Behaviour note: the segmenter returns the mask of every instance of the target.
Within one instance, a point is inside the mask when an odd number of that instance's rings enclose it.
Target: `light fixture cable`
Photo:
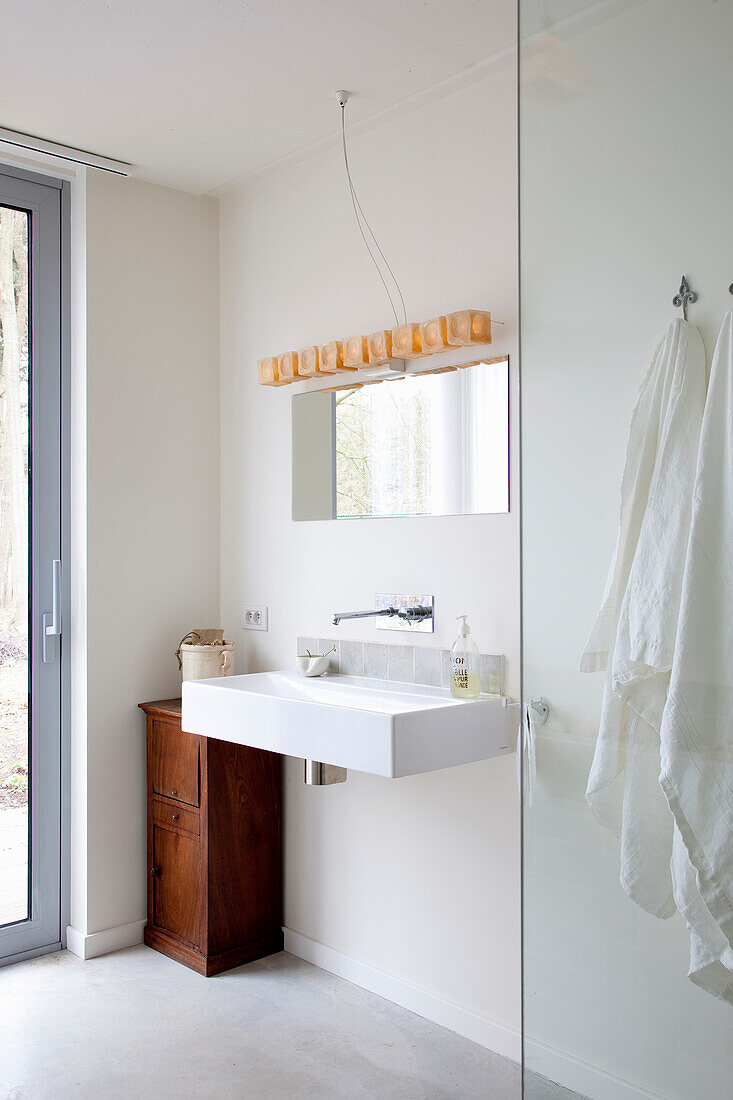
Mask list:
[[[337,94],[341,110],[341,124],[343,157],[353,209],[358,228],[372,262],[378,274],[388,298],[396,323],[400,323],[396,306],[393,297],[381,268],[367,238],[364,228],[365,226],[394,284],[401,303],[403,318],[403,323],[407,323],[407,316],[404,298],[398,281],[368,221],[358,198],[351,174],[348,157],[345,126],[345,108],[348,94],[340,90]]]

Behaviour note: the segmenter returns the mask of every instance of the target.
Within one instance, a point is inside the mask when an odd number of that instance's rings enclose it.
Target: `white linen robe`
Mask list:
[[[671,872],[674,821],[660,784],[660,729],[674,653],[691,514],[694,481],[706,389],[704,348],[698,331],[683,320],[674,320],[659,345],[638,396],[632,419],[622,484],[619,535],[603,602],[582,658],[581,671],[606,670],[600,727],[586,794],[593,816],[621,838],[620,880],[627,894],[647,911],[665,919],[676,911]]]
[[[733,739],[733,312],[727,314],[716,346],[702,428],[692,508],[691,530],[684,572],[676,646],[661,730],[661,783],[676,824],[674,870],[676,902],[691,932],[690,978],[706,990],[733,1004]]]

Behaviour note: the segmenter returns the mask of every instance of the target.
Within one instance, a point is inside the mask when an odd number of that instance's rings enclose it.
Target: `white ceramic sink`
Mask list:
[[[519,721],[519,707],[506,707],[500,696],[484,695],[475,700],[458,700],[442,689],[357,677],[332,675],[308,679],[293,672],[271,672],[183,682],[182,691],[182,720],[184,731],[387,777],[399,777],[441,769],[514,752]]]

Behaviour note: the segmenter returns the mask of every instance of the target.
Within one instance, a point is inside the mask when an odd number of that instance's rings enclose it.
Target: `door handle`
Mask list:
[[[62,633],[61,614],[61,560],[55,559],[52,563],[52,612],[43,614],[43,663],[52,663],[56,658],[55,646],[48,640],[56,637],[60,637]]]

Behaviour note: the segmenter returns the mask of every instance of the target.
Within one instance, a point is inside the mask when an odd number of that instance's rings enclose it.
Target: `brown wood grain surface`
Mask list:
[[[199,948],[203,906],[205,901],[205,892],[203,887],[200,839],[153,825],[153,844],[154,862],[150,877],[154,893],[153,915],[155,925],[174,937]]]
[[[154,797],[152,805],[152,816],[154,824],[200,836],[200,814],[198,810],[187,807],[174,800]]]
[[[208,817],[208,882],[210,931],[209,946],[214,953],[224,950],[233,943],[265,937],[281,924],[280,808],[281,776],[281,758],[277,754],[207,738],[207,760],[209,791],[216,791],[216,798],[210,798]]]
[[[145,932],[145,944],[208,976],[282,949],[281,796],[281,758],[276,754],[181,732],[181,700],[164,700],[140,705],[147,717],[148,785],[148,922]]]
[[[153,792],[193,806],[199,806],[199,738],[181,732],[180,726],[157,718],[152,718],[152,737],[153,743],[151,755]]]

